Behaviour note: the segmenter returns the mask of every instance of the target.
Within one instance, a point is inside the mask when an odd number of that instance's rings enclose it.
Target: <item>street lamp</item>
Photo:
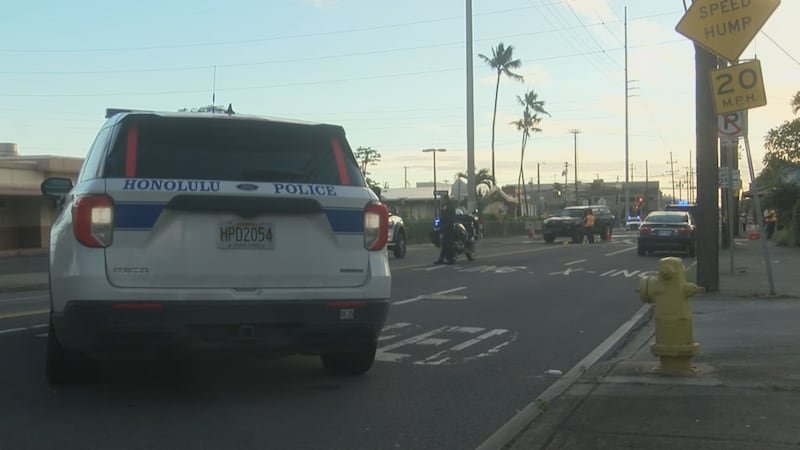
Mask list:
[[[433,194],[434,200],[436,200],[437,183],[436,168],[436,153],[441,152],[446,152],[446,149],[436,149],[431,148],[427,149],[423,149],[422,152],[427,153],[433,153],[433,181],[434,179]]]
[[[578,204],[578,188],[577,165],[577,134],[581,134],[581,130],[577,129],[572,129],[568,131],[573,134],[574,138],[574,174],[575,196],[575,203]]]

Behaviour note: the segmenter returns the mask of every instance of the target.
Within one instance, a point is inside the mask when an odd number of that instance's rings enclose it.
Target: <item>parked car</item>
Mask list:
[[[696,235],[694,219],[689,212],[681,211],[655,211],[649,213],[639,228],[639,234],[637,240],[637,252],[639,256],[650,254],[660,250],[664,250],[686,252],[689,257],[694,257],[696,249]]]
[[[398,213],[397,208],[391,208],[389,214],[388,240],[387,247],[393,254],[397,258],[404,258],[407,250],[407,232],[402,218]]]
[[[586,209],[592,209],[595,220],[593,230],[595,235],[599,235],[601,239],[606,241],[611,239],[615,219],[608,207],[600,205],[595,205],[591,206],[575,206],[565,208],[555,215],[544,220],[542,234],[546,243],[553,243],[556,237],[569,237],[573,243],[579,243],[582,235],[583,219]]]
[[[627,230],[632,231],[638,230],[642,222],[640,217],[638,216],[634,216],[636,217],[628,217],[626,223],[625,222],[625,227]]]
[[[389,306],[391,275],[385,246],[388,234],[388,210],[364,181],[341,126],[227,114],[110,110],[85,160],[76,184],[65,178],[49,178],[41,184],[42,193],[65,203],[50,232],[50,309],[45,368],[48,381],[54,384],[79,382],[94,370],[96,357],[152,352],[241,350],[260,356],[281,356],[296,353],[319,355],[323,366],[333,373],[355,375],[370,370]]]

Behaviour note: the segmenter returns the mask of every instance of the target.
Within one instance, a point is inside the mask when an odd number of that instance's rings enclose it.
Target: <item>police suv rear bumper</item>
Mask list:
[[[389,305],[388,300],[367,301],[302,301],[282,302],[278,301],[240,302],[214,301],[190,302],[128,302],[70,301],[62,313],[54,313],[51,318],[58,338],[63,347],[69,350],[93,353],[106,353],[154,351],[159,352],[180,349],[212,350],[217,349],[238,349],[281,354],[318,354],[357,351],[374,345],[384,324]]]

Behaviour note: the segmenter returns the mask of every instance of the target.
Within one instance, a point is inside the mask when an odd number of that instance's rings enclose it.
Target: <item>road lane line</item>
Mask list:
[[[438,295],[442,295],[463,290],[467,288],[466,286],[461,286],[463,287],[459,287],[442,291],[436,292],[432,294],[425,294],[421,295],[411,298],[394,302],[393,301],[392,305],[400,305],[415,302],[421,300],[426,297],[434,296]]]
[[[31,316],[46,314],[51,311],[48,309],[42,309],[38,310],[25,311],[16,313],[0,314],[0,319],[6,319]]]
[[[585,259],[581,259],[579,260],[573,261],[563,264],[566,266],[568,266],[585,262],[588,261]]]
[[[49,326],[49,324],[39,324],[28,327],[32,329],[44,328]]]
[[[10,329],[0,330],[0,334],[5,334],[17,332],[21,331],[25,331],[28,329],[26,328],[14,328]]]
[[[410,325],[410,323],[400,322],[396,323],[395,323],[387,325],[383,327],[382,331],[388,331],[393,329],[402,328],[403,328]]]
[[[457,345],[450,348],[450,350],[456,351],[460,351],[465,349],[480,342],[493,336],[499,336],[509,331],[505,329],[493,329],[481,335]]]
[[[636,249],[636,247],[630,247],[624,249],[605,254],[605,256],[612,256],[618,254]]]

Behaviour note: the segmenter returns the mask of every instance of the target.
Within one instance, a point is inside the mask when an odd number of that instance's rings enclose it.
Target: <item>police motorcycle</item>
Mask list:
[[[475,242],[479,239],[479,227],[477,209],[471,214],[467,214],[465,210],[457,207],[455,216],[455,220],[452,226],[452,231],[451,248],[447,253],[446,261],[450,263],[455,262],[458,254],[463,254],[470,261],[474,261],[476,254]],[[431,242],[439,249],[444,241],[444,231],[440,226],[440,218],[434,218],[433,229],[430,234]]]

